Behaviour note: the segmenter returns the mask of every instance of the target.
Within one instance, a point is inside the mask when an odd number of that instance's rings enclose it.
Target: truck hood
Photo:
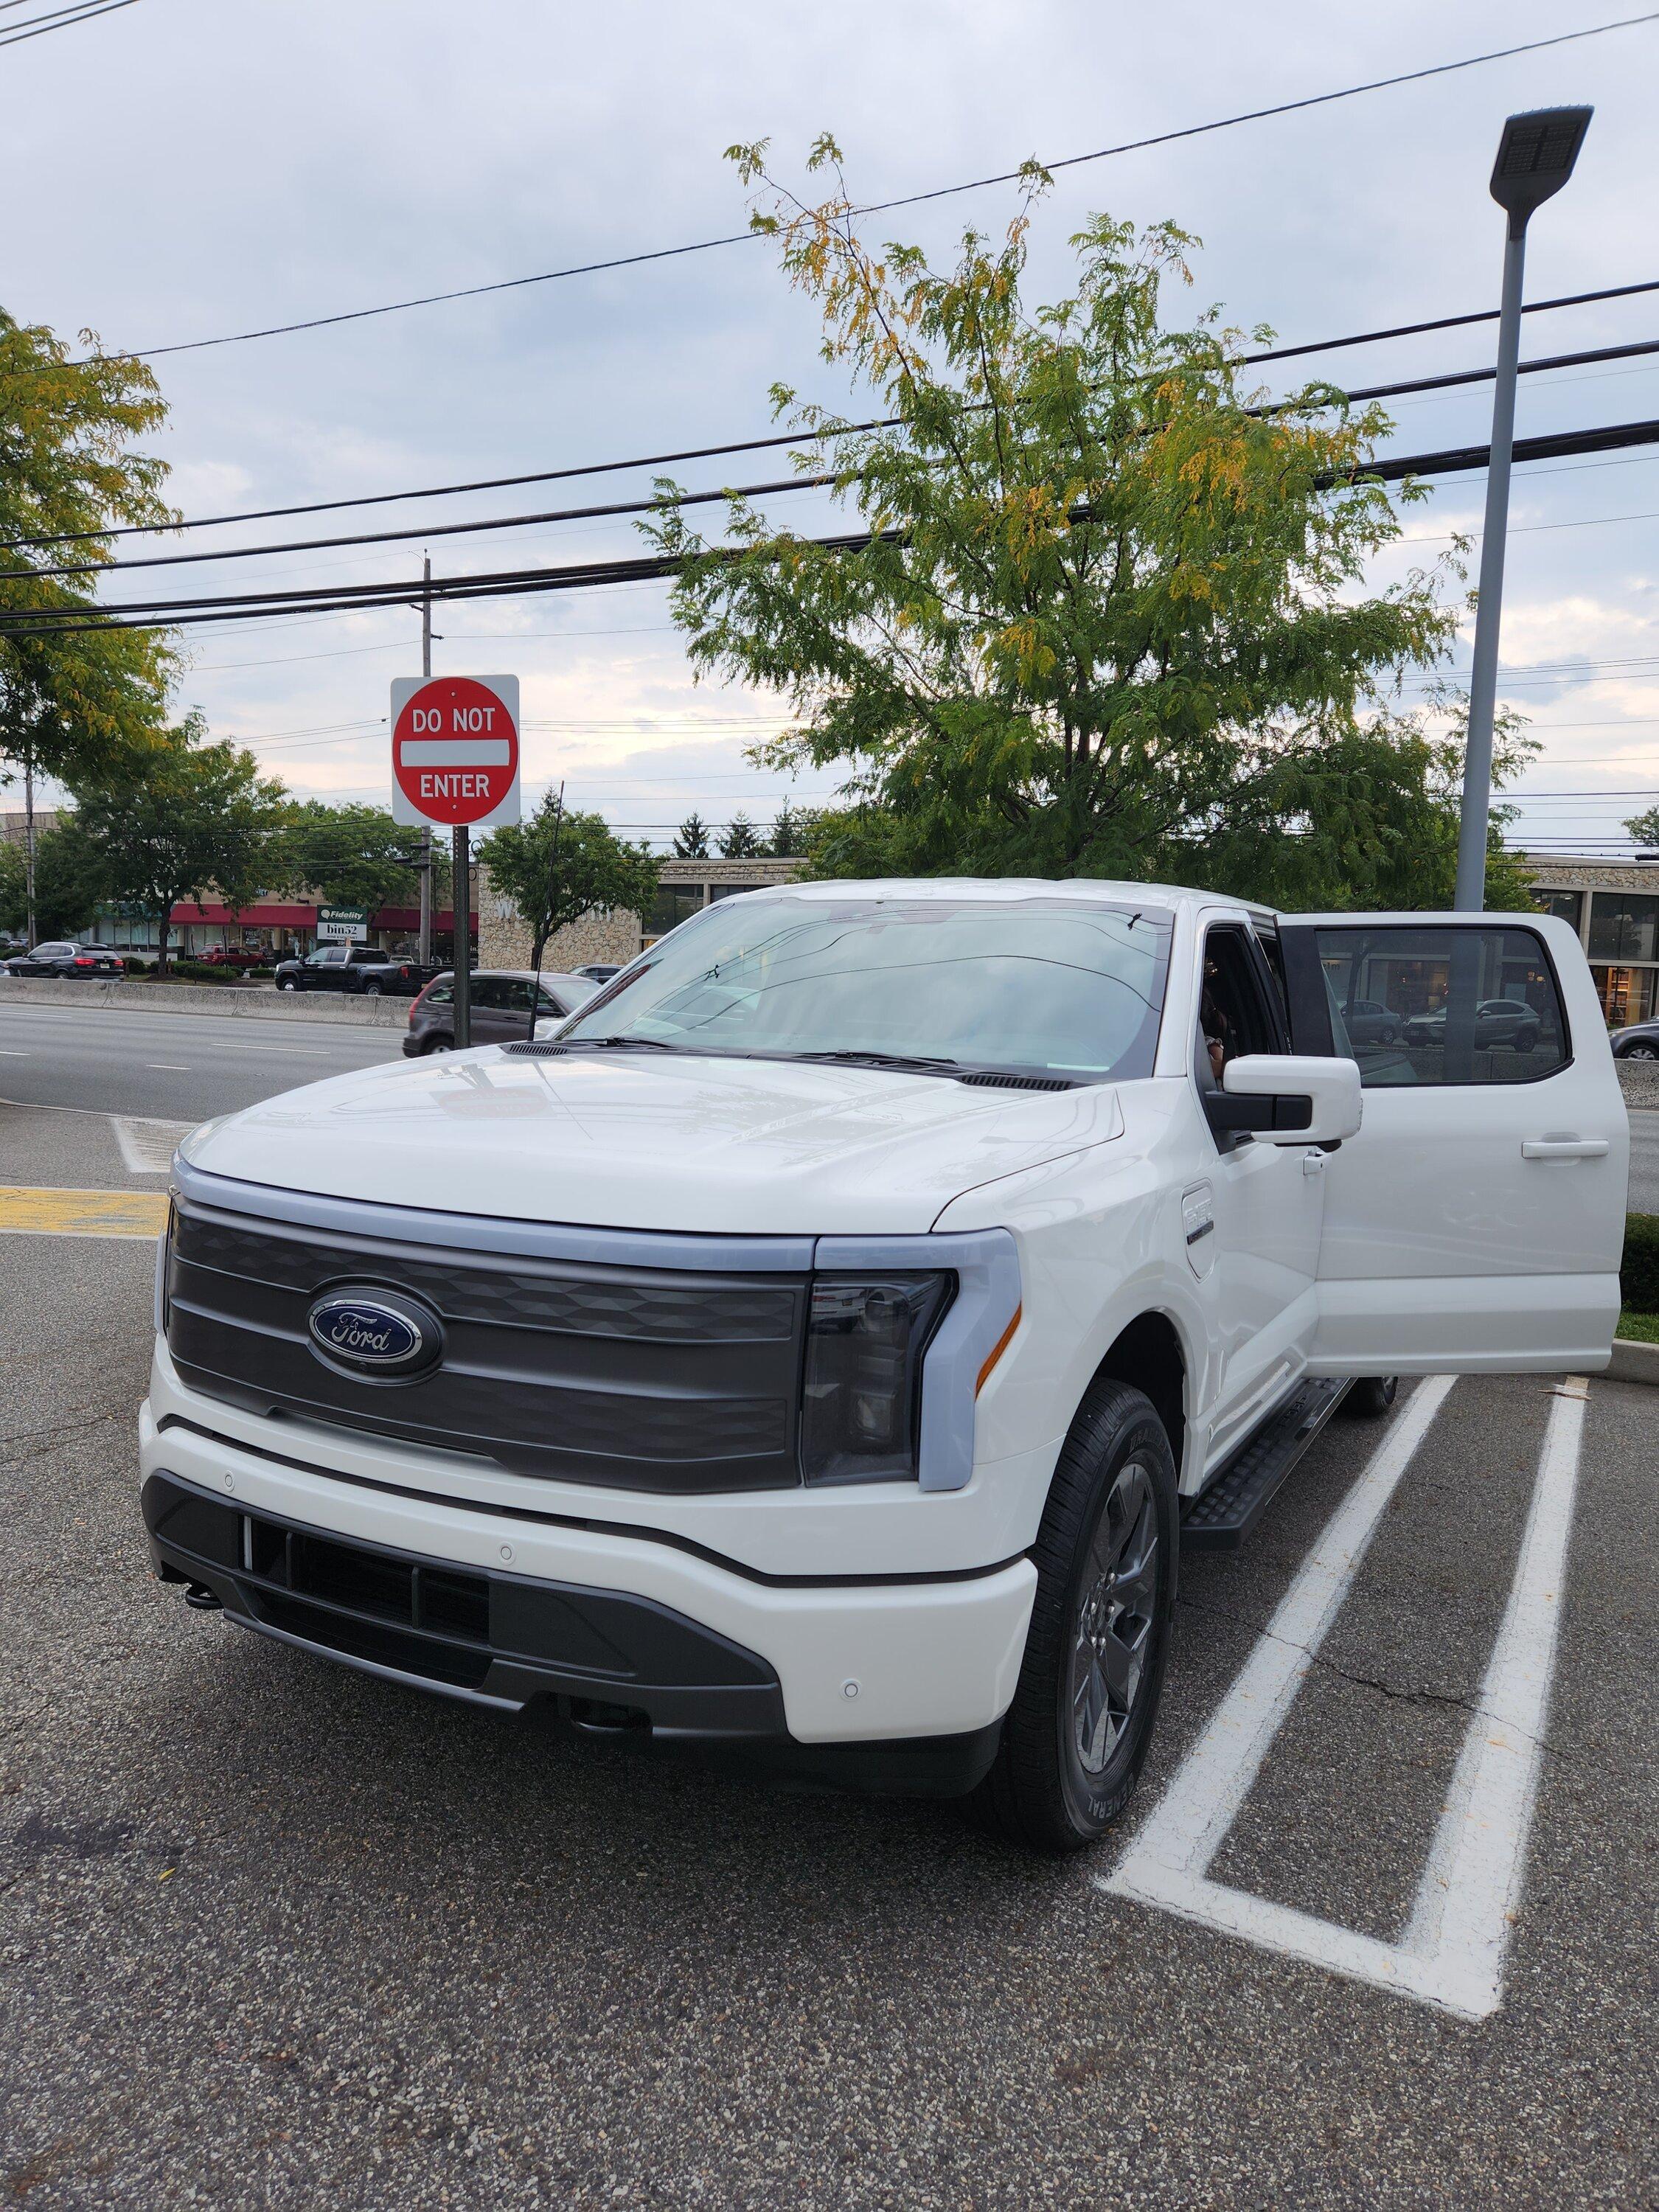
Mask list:
[[[252,1184],[469,1214],[599,1226],[750,1234],[863,1234],[927,1231],[950,1200],[974,1187],[1120,1135],[1123,1124],[1115,1089],[1097,1086],[1040,1094],[967,1086],[944,1078],[791,1062],[599,1053],[546,1059],[510,1056],[495,1048],[360,1071],[284,1094],[194,1130],[180,1150],[190,1166]]]

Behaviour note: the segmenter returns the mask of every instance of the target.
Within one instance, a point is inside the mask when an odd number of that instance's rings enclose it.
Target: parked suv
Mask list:
[[[1614,1057],[1642,1061],[1659,1060],[1659,1018],[1626,1027],[1613,1033],[1610,1040]]]
[[[530,970],[476,970],[470,978],[470,1024],[473,1045],[497,1044],[530,1037],[534,979]],[[410,1010],[410,1029],[402,1048],[406,1057],[454,1049],[453,975],[447,969],[424,988]],[[598,985],[578,975],[543,970],[534,997],[534,1018],[562,1020],[597,993]]]
[[[1521,1054],[1530,1054],[1539,1043],[1540,1024],[1537,1011],[1525,1001],[1496,997],[1480,1001],[1474,1009],[1472,1041],[1476,1050],[1507,1045]],[[1408,1018],[1403,1028],[1407,1045],[1419,1048],[1444,1047],[1448,1019],[1444,1007]]]
[[[928,881],[767,886],[698,913],[548,1038],[347,1073],[204,1124],[181,1144],[155,1297],[159,1334],[140,1433],[143,1507],[158,1574],[247,1627],[362,1669],[499,1710],[530,1705],[617,1741],[708,1742],[816,1780],[964,1792],[1012,1836],[1048,1850],[1085,1844],[1123,1812],[1146,1753],[1168,1656],[1179,1546],[1237,1543],[1336,1405],[1380,1412],[1398,1374],[1601,1370],[1618,1316],[1629,1130],[1596,992],[1576,933],[1550,915],[1280,915],[1214,896],[1125,883]],[[1457,1029],[1522,978],[1540,1016],[1533,1054],[1421,1054],[1342,1041],[1341,1006],[1389,1002],[1426,972],[1449,976]]]
[[[15,976],[56,976],[78,979],[124,975],[125,965],[120,955],[110,948],[70,941],[50,941],[36,946],[33,951],[13,957],[3,963],[8,972]]]
[[[321,946],[304,957],[278,963],[274,972],[275,987],[283,991],[331,991],[345,994],[415,996],[435,971],[431,966],[422,967],[416,962],[394,960],[381,950],[368,946],[336,944]]]

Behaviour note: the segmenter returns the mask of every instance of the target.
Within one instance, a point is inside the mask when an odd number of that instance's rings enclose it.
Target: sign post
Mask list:
[[[453,838],[454,1030],[457,1048],[466,1048],[470,1041],[471,830],[520,821],[519,684],[515,676],[396,679],[391,688],[392,817],[399,823],[448,826]]]

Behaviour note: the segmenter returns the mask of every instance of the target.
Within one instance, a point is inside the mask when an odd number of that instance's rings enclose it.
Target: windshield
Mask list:
[[[1150,1073],[1162,1000],[1170,928],[1162,913],[1059,897],[1026,901],[732,898],[685,923],[559,1033],[563,1041],[611,1040],[675,1049],[787,1057],[848,1056],[939,1065],[940,1070],[1030,1072],[1086,1082]]]

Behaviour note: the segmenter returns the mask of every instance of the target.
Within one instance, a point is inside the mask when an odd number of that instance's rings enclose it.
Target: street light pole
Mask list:
[[[432,915],[433,843],[430,824],[423,824],[421,833],[420,893],[418,950],[418,961],[423,966],[431,963]],[[422,679],[429,680],[431,674],[431,566],[428,554],[423,562],[422,621]]]
[[[1527,226],[1533,211],[1568,182],[1593,111],[1589,107],[1565,107],[1513,114],[1506,121],[1490,185],[1491,194],[1508,215],[1490,454],[1480,570],[1455,896],[1456,910],[1479,912],[1484,908],[1497,676],[1507,530]]]

